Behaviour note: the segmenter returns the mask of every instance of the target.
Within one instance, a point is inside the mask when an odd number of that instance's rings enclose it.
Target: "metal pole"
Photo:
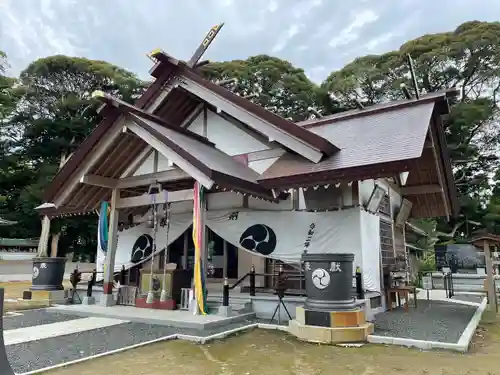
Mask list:
[[[228,276],[228,245],[226,240],[223,240],[223,278],[227,278]]]
[[[150,274],[150,281],[149,288],[146,301],[147,304],[152,304],[154,300],[153,282],[154,262],[154,258],[156,250],[156,243],[157,221],[157,212],[156,197],[153,192],[152,197],[153,203],[152,201],[153,221],[153,239],[151,259]]]
[[[188,249],[189,233],[190,231],[188,230],[190,229],[186,230],[184,234],[183,249],[183,269],[186,270],[188,269]]]
[[[227,277],[225,279],[224,277],[223,294],[223,306],[225,307],[229,306],[229,285]]]
[[[166,237],[166,246],[164,252],[165,252],[164,257],[164,263],[163,278],[162,289],[160,297],[160,301],[164,303],[167,299],[166,280],[167,271],[168,257],[168,251],[169,243],[168,241],[169,237],[170,215],[170,205],[168,202],[168,193],[166,193],[167,197],[165,205],[165,215]]]
[[[496,301],[496,294],[493,273],[493,269],[490,250],[488,241],[484,239],[484,244],[483,244],[485,260],[486,265],[487,281],[487,289],[489,304],[491,311],[497,313],[498,309]]]
[[[249,277],[250,279],[250,296],[255,296],[255,269],[254,265],[252,265]]]

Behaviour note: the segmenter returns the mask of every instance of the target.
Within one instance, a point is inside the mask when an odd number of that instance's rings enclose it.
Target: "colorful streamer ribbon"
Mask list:
[[[202,204],[204,197],[203,187],[197,182],[195,181],[194,190],[193,227],[193,240],[195,249],[194,270],[194,281],[195,295],[200,313],[203,315],[207,315],[207,303],[206,299],[207,295],[206,290],[205,275],[203,261],[202,243],[203,239],[204,224],[202,221],[202,215],[205,215],[202,211]]]
[[[98,228],[99,236],[99,242],[101,250],[105,253],[107,252],[109,230],[108,217],[110,209],[108,202],[103,201],[100,208]]]

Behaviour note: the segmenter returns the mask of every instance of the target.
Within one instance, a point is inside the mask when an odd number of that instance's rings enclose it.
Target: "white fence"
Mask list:
[[[14,261],[19,260],[29,260],[33,259],[36,255],[38,253],[34,252],[14,252],[0,251],[0,260]]]

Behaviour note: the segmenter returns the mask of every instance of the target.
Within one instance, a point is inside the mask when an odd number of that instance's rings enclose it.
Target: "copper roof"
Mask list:
[[[284,118],[236,94],[231,91],[208,80],[202,77],[199,72],[189,67],[184,62],[179,62],[177,66],[179,74],[195,82],[236,105],[267,122],[273,125],[277,128],[301,140],[305,143],[318,149],[326,155],[331,155],[338,151],[339,149],[333,140],[327,140],[303,129],[295,123]],[[157,52],[156,56],[166,67],[173,64],[168,61],[163,52]]]
[[[326,171],[332,171],[393,162],[418,158],[422,153],[427,132],[434,107],[434,102],[416,103],[412,106],[406,106],[402,108],[394,107],[389,111],[375,113],[370,116],[352,117],[347,117],[341,121],[336,121],[332,124],[324,120],[320,125],[311,127],[310,131],[327,139],[334,139],[341,149],[338,153],[329,157],[318,163],[313,163],[299,156],[284,155],[260,176],[259,180],[262,182],[300,175],[310,175]]]
[[[94,129],[88,137],[83,141],[70,158],[58,172],[44,193],[44,200],[51,203],[58,192],[65,184],[76,170],[84,158],[91,153],[94,147],[98,144],[102,137],[118,118],[120,113],[106,106],[100,113],[102,119],[98,126]],[[145,108],[155,100],[161,92],[164,85],[173,75],[176,70],[176,66],[172,66],[168,69],[163,69],[161,75],[152,83],[141,97],[137,100],[135,105],[140,108]],[[142,151],[137,151],[136,158]]]
[[[210,178],[220,187],[235,190],[271,200],[274,200],[272,193],[257,183],[258,173],[213,146],[202,142],[198,139],[180,131],[167,128],[148,119],[134,115],[130,115],[135,122],[153,136],[158,139],[182,158],[194,166],[200,171]]]
[[[46,202],[51,202],[65,186],[83,161],[99,143],[106,133],[120,116],[138,116],[137,123],[159,138],[169,147],[192,161],[220,185],[268,198],[270,188],[306,186],[323,182],[349,180],[353,181],[373,178],[390,177],[404,171],[411,171],[408,180],[409,184],[435,183],[440,179],[435,167],[435,157],[424,146],[430,121],[438,135],[436,146],[445,179],[444,188],[456,212],[456,194],[441,121],[431,120],[448,111],[446,98],[450,93],[434,93],[418,99],[387,103],[359,110],[345,112],[311,121],[306,121],[295,124],[205,79],[195,70],[190,68],[184,63],[160,52],[152,74],[157,79],[133,106],[105,95],[106,105],[101,113],[103,120],[77,150],[55,177],[44,196]],[[318,163],[313,163],[298,155],[287,153],[259,177],[252,169],[234,163],[232,158],[217,150],[209,140],[185,129],[200,107],[207,104],[201,99],[181,88],[175,87],[173,77],[184,76],[284,132],[321,151],[325,157]],[[109,153],[99,159],[88,173],[105,177],[120,178],[129,166],[149,145],[139,138],[125,131],[116,139]],[[87,212],[96,208],[101,200],[109,199],[109,189],[96,186],[80,184],[65,205],[52,212]],[[443,204],[440,194],[408,197],[414,204],[413,210],[419,217],[436,216],[436,212],[442,213],[442,209],[437,210],[432,208]],[[187,181],[179,181],[165,188],[175,190],[192,186],[192,178]],[[133,189],[123,194],[135,195],[142,193],[142,189]],[[155,111],[147,110],[155,102]]]

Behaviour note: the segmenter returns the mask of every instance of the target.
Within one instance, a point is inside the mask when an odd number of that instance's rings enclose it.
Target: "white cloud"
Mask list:
[[[279,6],[277,2],[273,0],[271,0],[268,5],[268,11],[272,13],[276,11],[277,10]]]
[[[374,22],[380,17],[372,10],[366,9],[356,14],[352,22],[341,30],[339,34],[331,39],[328,43],[330,47],[334,48],[340,46],[345,45],[354,41],[359,37],[358,31],[366,25]]]
[[[295,18],[300,18],[304,17],[310,13],[313,9],[322,5],[323,1],[321,0],[302,0],[301,2],[293,7],[293,11],[292,13]]]
[[[233,5],[233,0],[216,0],[218,1],[218,5],[222,6],[223,7],[229,7]]]
[[[326,66],[322,65],[318,66],[315,66],[308,70],[307,72],[307,76],[314,82],[315,82],[319,83],[325,79],[327,74],[328,74],[328,70]]]
[[[280,39],[273,47],[272,49],[273,53],[277,53],[281,51],[286,47],[290,40],[300,32],[304,25],[300,24],[292,24],[286,31],[286,32]]]
[[[500,2],[493,0],[462,1],[460,7],[456,7],[456,0],[426,1],[404,0],[353,0],[349,2],[318,0],[162,0],[120,1],[127,6],[116,6],[117,1],[87,0],[0,0],[0,31],[1,49],[7,52],[12,69],[9,74],[17,74],[36,58],[60,53],[104,60],[130,69],[144,78],[150,78],[148,72],[151,62],[143,55],[155,48],[160,48],[181,59],[188,59],[211,25],[225,21],[225,26],[204,57],[214,60],[244,59],[257,54],[274,54],[305,70],[311,78],[318,82],[328,75],[332,70],[343,66],[357,56],[396,49],[406,41],[424,34],[452,30],[460,23],[473,19],[496,21],[500,12]],[[443,13],[444,17],[423,16]],[[451,7],[454,12],[446,12]]]
[[[382,44],[384,44],[391,40],[391,39],[395,37],[396,34],[391,32],[387,32],[387,33],[382,34],[379,36],[368,41],[369,42],[365,44],[365,46],[369,51],[373,51],[374,50]]]

